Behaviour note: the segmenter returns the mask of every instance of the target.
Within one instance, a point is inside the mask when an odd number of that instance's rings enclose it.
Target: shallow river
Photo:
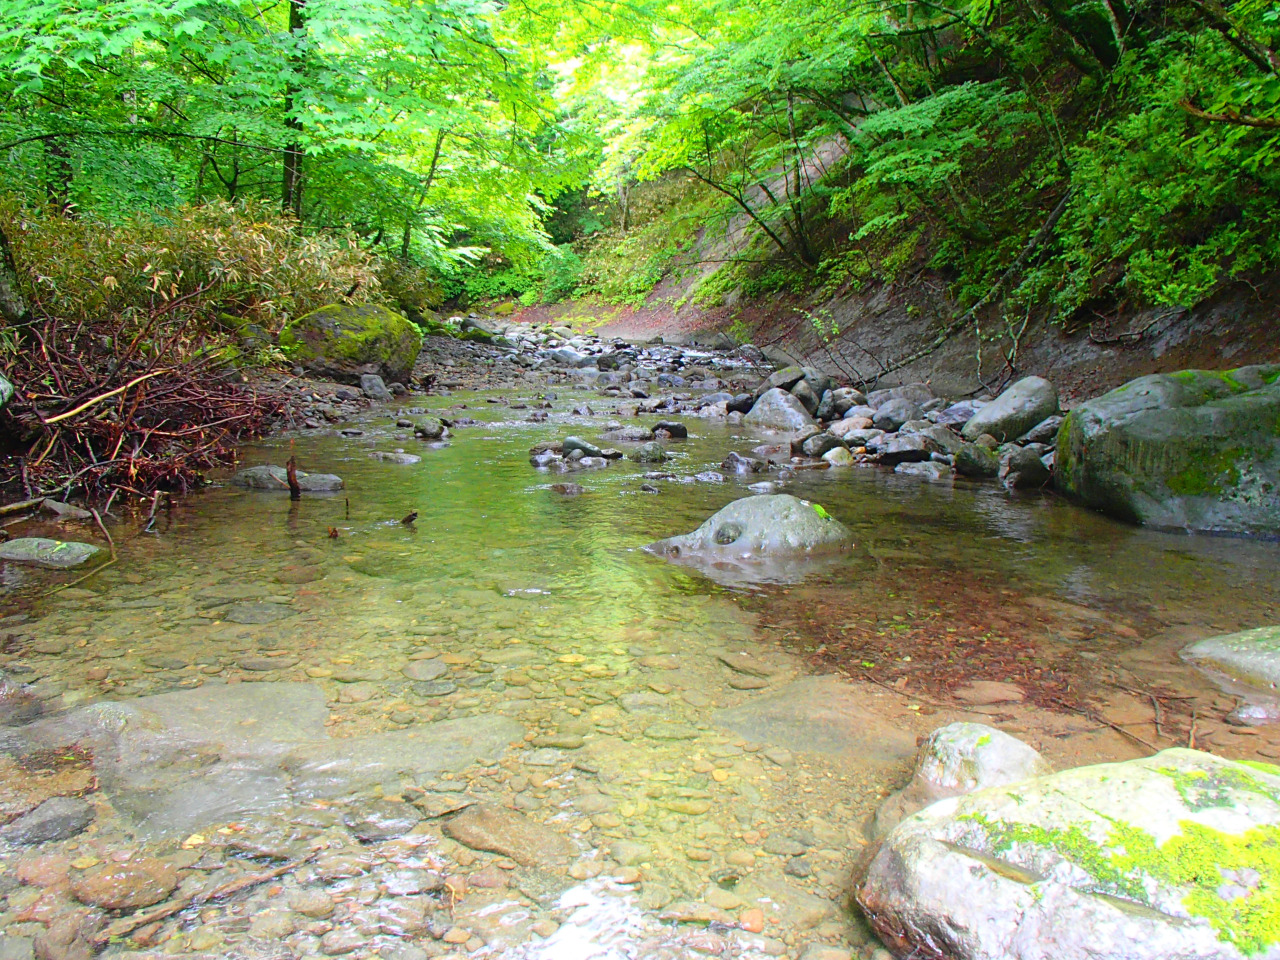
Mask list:
[[[45,706],[41,745],[64,748],[92,725],[92,748],[42,760],[7,761],[0,800],[9,814],[74,784],[95,803],[95,824],[71,839],[0,850],[0,948],[37,935],[49,917],[81,909],[67,890],[107,863],[145,854],[176,866],[182,896],[284,863],[280,878],[119,936],[106,950],[225,956],[547,957],[870,956],[877,950],[847,902],[868,816],[909,771],[917,736],[952,718],[984,719],[1028,739],[1059,765],[1121,758],[1184,742],[1197,703],[1200,744],[1230,756],[1276,756],[1280,739],[1269,730],[1235,736],[1220,718],[1236,702],[1175,658],[1183,642],[1280,619],[1280,544],[1160,534],[1126,527],[1046,496],[1010,498],[993,485],[934,484],[869,468],[799,472],[783,489],[821,504],[857,534],[853,555],[790,583],[722,583],[641,551],[646,542],[688,530],[744,491],[749,479],[692,480],[760,441],[721,423],[687,419],[691,439],[669,442],[671,479],[645,479],[651,468],[624,460],[601,470],[549,476],[529,466],[529,446],[573,433],[596,438],[604,420],[567,414],[584,395],[563,391],[545,424],[476,393],[424,401],[433,412],[482,420],[429,447],[371,412],[354,438],[327,431],[282,437],[244,452],[245,465],[297,459],[301,470],[341,474],[347,489],[290,503],[287,495],[218,486],[160,512],[152,532],[120,531],[119,562],[77,585],[32,603],[30,597],[76,577],[6,571],[7,602],[26,612],[3,620],[4,668]],[[962,706],[948,696],[971,679],[1017,680],[1027,692],[1025,703]],[[520,822],[481,822],[479,842],[443,825],[469,799],[521,812]],[[86,704],[146,698],[143,713],[86,715]],[[393,818],[396,808],[412,811],[406,825],[370,833],[366,821]],[[1167,701],[1163,727],[1146,696],[1151,690],[1193,699]],[[370,457],[399,447],[423,459],[407,466]],[[586,492],[566,497],[548,486],[579,482]],[[318,891],[329,907],[301,908]]]

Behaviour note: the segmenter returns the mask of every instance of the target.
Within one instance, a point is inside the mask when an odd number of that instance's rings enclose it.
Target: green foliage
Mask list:
[[[216,203],[159,214],[139,214],[117,223],[86,216],[69,220],[42,210],[30,211],[11,201],[0,204],[0,223],[10,240],[33,307],[39,313],[89,325],[111,317],[126,331],[144,324],[158,312],[174,321],[188,318],[206,327],[251,322],[276,330],[287,320],[333,302],[363,302],[382,297],[377,260],[347,237],[304,234],[292,219],[265,205]]]

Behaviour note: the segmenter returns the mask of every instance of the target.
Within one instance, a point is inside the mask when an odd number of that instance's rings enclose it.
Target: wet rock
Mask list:
[[[600,458],[604,458],[604,451],[600,448],[589,442],[575,436],[569,436],[564,439],[561,445],[563,453],[566,455],[574,451],[580,451],[584,456]]]
[[[1280,775],[1191,750],[1173,749],[1139,760],[1085,767],[942,801],[905,820],[884,841],[857,896],[880,938],[900,955],[927,949],[932,955],[974,960],[993,958],[1091,960],[1101,955],[1137,960],[1224,960],[1274,954],[1280,937],[1274,925],[1264,923],[1270,867],[1260,867],[1256,855],[1280,826]]]
[[[0,932],[0,960],[34,960],[33,940],[28,937],[6,935]],[[0,398],[4,397],[0,393]]]
[[[564,496],[577,496],[586,492],[584,487],[575,483],[557,483],[550,485],[549,489]]]
[[[628,459],[642,463],[659,463],[667,460],[668,456],[662,446],[656,442],[648,442],[628,455]]]
[[[71,892],[80,902],[110,910],[135,909],[155,904],[167,898],[177,885],[178,880],[176,868],[167,861],[149,858],[141,858],[123,863],[109,864],[89,871],[72,881]]]
[[[817,459],[824,457],[828,452],[837,449],[847,449],[844,440],[828,432],[822,432],[805,439],[801,445],[801,451],[805,456]]]
[[[54,797],[45,801],[34,809],[0,828],[0,839],[15,845],[29,845],[67,839],[82,832],[94,819],[94,810],[85,800],[69,797]]]
[[[370,454],[371,458],[386,462],[401,465],[412,465],[421,462],[421,457],[415,455],[402,452],[384,452],[378,451]]]
[[[438,441],[448,437],[449,433],[448,427],[439,419],[429,418],[416,423],[413,428],[415,438],[426,441]]]
[[[449,837],[473,849],[499,853],[527,866],[553,866],[565,864],[576,852],[574,845],[565,837],[554,830],[516,812],[486,803],[471,806],[445,824],[444,831]]]
[[[942,452],[935,442],[927,437],[916,435],[895,435],[878,438],[874,451],[877,461],[885,466],[895,466],[901,463],[929,461],[933,454]]]
[[[358,839],[367,842],[376,842],[402,836],[412,830],[422,819],[421,813],[414,805],[384,801],[362,806],[344,816],[344,823]]]
[[[765,392],[755,403],[743,421],[744,425],[774,431],[796,433],[816,427],[816,422],[798,399],[781,389],[775,387]]]
[[[662,721],[648,725],[643,732],[647,738],[657,740],[690,740],[698,738],[699,732],[696,728],[684,723]]]
[[[721,463],[721,469],[734,474],[742,475],[762,472],[768,467],[764,460],[742,455],[732,451]]]
[[[427,682],[436,680],[448,673],[449,669],[448,665],[438,658],[411,661],[408,665],[402,668],[401,673],[407,678],[413,681]]]
[[[259,602],[234,603],[227,607],[221,618],[227,622],[248,625],[259,625],[271,623],[294,616],[294,610],[287,604]]]
[[[965,443],[954,455],[955,471],[963,476],[979,479],[988,479],[995,478],[1000,468],[1000,460],[989,448],[975,443]]]
[[[948,464],[932,461],[899,463],[893,470],[897,474],[917,477],[932,482],[942,482],[951,480],[954,476],[954,471]]]
[[[362,374],[359,379],[361,391],[365,397],[378,402],[390,402],[393,398],[391,391],[387,388],[382,378],[375,374]]]
[[[1018,438],[1016,442],[1023,445],[1034,443],[1054,446],[1061,425],[1065,418],[1059,415],[1054,415],[1045,419]]]
[[[782,672],[782,668],[747,651],[721,650],[714,654],[720,662],[739,673],[766,679],[771,678]]]
[[[1265,626],[1236,633],[1210,637],[1183,648],[1181,655],[1184,659],[1204,665],[1221,672],[1231,678],[1255,687],[1273,690],[1280,686],[1280,626]]]
[[[713,714],[716,724],[746,739],[795,753],[818,753],[838,762],[876,769],[890,768],[915,754],[915,739],[885,718],[849,684],[833,678],[806,678],[785,685],[736,707]]]
[[[788,555],[847,550],[853,539],[848,528],[810,503],[786,494],[744,497],[723,508],[692,533],[656,542],[644,548],[653,553],[683,560],[747,560],[774,555]]]
[[[1039,377],[1029,377],[1018,381],[1008,388],[994,401],[983,406],[964,426],[962,434],[965,440],[974,441],[982,434],[988,434],[1003,442],[1012,441],[1059,411],[1058,393],[1049,381]]]
[[[101,552],[101,548],[90,544],[72,541],[64,541],[35,537],[25,537],[0,543],[0,560],[21,563],[29,563],[49,568],[62,569],[81,565]]]
[[[897,430],[905,423],[909,421],[919,419],[922,415],[920,408],[916,403],[904,398],[890,398],[876,408],[873,423],[875,428],[890,432]]]
[[[1051,773],[1049,765],[1037,751],[1021,741],[994,728],[981,724],[960,722],[934,730],[920,747],[912,779],[905,788],[886,799],[877,810],[870,832],[873,840],[881,838],[908,816],[937,801],[990,787],[1003,786]]]
[[[296,930],[296,923],[287,910],[269,909],[256,914],[251,921],[248,931],[248,935],[251,939],[272,941],[281,940],[291,935]]]
[[[856,459],[847,447],[841,446],[832,449],[823,454],[821,459],[828,463],[833,467],[845,467],[855,465]]]
[[[42,512],[51,514],[60,520],[87,520],[92,519],[92,513],[88,510],[83,509],[64,502],[49,498],[45,498],[39,506]]]
[[[753,394],[746,393],[736,395],[726,404],[727,412],[744,414],[749,413],[754,404],[755,398]]]
[[[1280,365],[1242,367],[1231,371],[1189,371],[1141,377],[1070,412],[1058,437],[1055,479],[1059,490],[1117,518],[1164,528],[1272,535],[1280,532],[1280,463],[1275,426],[1280,419]]]
[[[805,374],[803,368],[797,365],[788,365],[775,372],[758,384],[753,394],[754,398],[758,399],[771,389],[778,389],[788,391],[804,378]]]
[[[610,443],[617,442],[640,443],[654,440],[655,436],[654,431],[646,427],[637,425],[621,426],[607,431],[601,435],[602,439]]]
[[[654,431],[655,435],[662,435],[671,439],[683,439],[688,437],[688,432],[687,428],[684,424],[674,421],[663,420],[654,425]]]
[[[240,470],[230,479],[233,485],[249,489],[288,493],[287,470],[283,467],[272,465],[261,465]],[[344,483],[340,477],[328,474],[309,474],[298,470],[296,475],[300,489],[304,492],[333,492],[343,489]]]
[[[1006,489],[1032,489],[1042,487],[1052,479],[1052,474],[1042,461],[1040,454],[1031,447],[1008,446],[1001,451],[997,475],[1000,482]]]

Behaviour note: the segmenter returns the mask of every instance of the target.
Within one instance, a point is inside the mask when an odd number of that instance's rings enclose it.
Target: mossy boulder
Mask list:
[[[279,343],[286,354],[310,373],[339,381],[358,385],[363,374],[377,374],[389,382],[408,382],[422,345],[422,335],[416,327],[393,310],[378,304],[347,305],[335,304],[320,308],[291,322],[280,332]]]
[[[1065,419],[1058,433],[1055,478],[1059,490],[1120,519],[1162,528],[1273,536],[1280,532],[1280,365],[1244,367],[1228,371],[1190,370],[1142,377],[1074,409]]]
[[[1280,767],[1231,761],[1193,750],[1171,749],[1140,760],[1083,767],[940,801],[903,821],[889,834],[872,862],[857,897],[878,935],[897,954],[968,960],[1096,960],[1105,956],[1133,960],[1231,960],[1280,954]]]

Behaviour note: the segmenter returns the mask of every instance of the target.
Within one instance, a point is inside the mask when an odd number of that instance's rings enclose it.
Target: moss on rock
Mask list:
[[[376,373],[389,381],[408,382],[422,343],[422,336],[416,326],[385,306],[374,304],[352,305],[335,304],[323,307],[289,323],[281,332],[279,342],[286,355],[312,373],[346,382],[358,382],[361,373]]]

